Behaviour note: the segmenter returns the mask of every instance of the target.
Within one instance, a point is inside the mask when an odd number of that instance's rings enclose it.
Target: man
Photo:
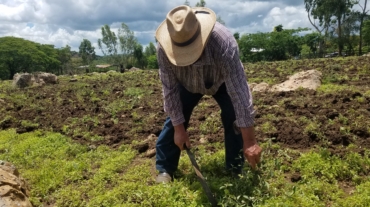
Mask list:
[[[254,113],[251,94],[246,79],[243,66],[239,58],[238,46],[234,37],[223,25],[216,22],[216,15],[212,10],[202,7],[191,8],[187,6],[180,6],[171,10],[167,15],[166,19],[158,28],[156,32],[156,38],[158,42],[157,53],[160,77],[163,89],[165,111],[169,116],[165,122],[164,127],[158,138],[156,145],[156,167],[159,172],[155,182],[170,182],[178,165],[180,154],[184,147],[190,148],[190,140],[186,131],[192,111],[203,95],[212,95],[220,106],[222,122],[224,127],[226,167],[233,175],[241,173],[245,157],[253,169],[260,160],[261,150],[254,136]]]

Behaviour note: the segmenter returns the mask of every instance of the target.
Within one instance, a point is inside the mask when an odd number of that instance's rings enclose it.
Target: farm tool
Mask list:
[[[195,159],[195,157],[193,153],[184,145],[184,147],[186,150],[186,152],[192,164],[198,179],[202,186],[207,196],[210,203],[211,203],[212,207],[216,207],[217,206],[217,202],[210,189],[206,182],[204,177],[203,176]]]

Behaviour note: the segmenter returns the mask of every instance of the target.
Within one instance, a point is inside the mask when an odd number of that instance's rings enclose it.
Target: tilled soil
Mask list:
[[[60,78],[60,83],[55,85],[31,88],[20,90],[10,89],[4,90],[1,94],[6,94],[0,103],[0,129],[16,128],[18,133],[22,133],[37,130],[45,130],[59,132],[73,138],[76,142],[87,145],[108,145],[112,147],[117,147],[123,144],[139,143],[146,140],[149,135],[154,134],[158,136],[161,131],[166,115],[163,111],[162,94],[161,87],[156,70],[130,72],[123,74],[111,74],[100,80],[79,76],[77,82],[70,82],[68,77]],[[258,93],[253,94],[255,108],[257,112],[255,119],[257,138],[262,142],[271,141],[296,149],[306,149],[319,146],[330,148],[340,154],[341,147],[352,144],[366,148],[370,147],[370,106],[369,89],[369,72],[360,75],[358,70],[344,71],[353,65],[352,60],[345,63],[340,62],[341,67],[335,74],[354,78],[345,78],[341,80],[334,80],[333,84],[341,86],[355,86],[357,88],[326,93],[303,89],[290,92]],[[216,102],[210,96],[205,96],[193,112],[188,130],[193,143],[197,145],[206,142],[223,142],[223,131],[219,114],[220,110]],[[306,62],[301,62],[294,71],[308,70],[325,63],[317,62],[308,68]],[[285,80],[285,74],[280,71],[271,69],[268,75],[272,77],[277,77],[278,82]],[[142,152],[154,148],[155,140],[151,140],[148,144],[139,144],[138,150]],[[324,78],[329,80],[333,73],[333,68],[323,70]],[[256,70],[252,71],[246,70],[247,77],[258,77]],[[114,102],[121,105],[113,113],[110,104]],[[131,93],[137,89],[143,91],[139,97]],[[359,59],[358,64],[365,64],[369,59]],[[278,67],[280,63],[270,63],[269,68]]]

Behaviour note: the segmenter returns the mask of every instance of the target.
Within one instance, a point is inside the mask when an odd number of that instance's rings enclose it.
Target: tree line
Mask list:
[[[95,49],[92,45],[91,41],[84,38],[80,44],[78,52],[72,51],[70,46],[67,45],[61,48],[57,48],[53,45],[46,44],[42,44],[16,37],[0,37],[0,79],[4,80],[13,78],[14,74],[21,72],[27,72],[29,73],[39,71],[53,73],[59,75],[71,73],[72,71],[76,72],[78,67],[83,67],[78,70],[82,71],[85,67],[88,72],[90,68],[95,68],[95,64],[108,64],[116,68],[129,68],[133,67],[146,68],[158,68],[156,53],[156,48],[152,42],[144,49],[142,45],[137,40],[133,33],[126,24],[122,23],[118,31],[117,35],[112,31],[108,25],[104,25],[101,29],[102,34],[102,38],[98,39],[98,45],[104,56],[100,57],[96,55]]]
[[[339,56],[356,55],[360,55],[370,52],[370,18],[367,7],[367,0],[304,0],[304,4],[307,12],[307,16],[314,29],[313,33],[309,28],[288,29],[284,29],[282,25],[278,25],[270,32],[259,32],[251,34],[245,34],[241,36],[238,32],[233,35],[237,39],[241,53],[241,60],[254,62],[259,61],[264,61],[285,60],[291,58],[309,58]]]

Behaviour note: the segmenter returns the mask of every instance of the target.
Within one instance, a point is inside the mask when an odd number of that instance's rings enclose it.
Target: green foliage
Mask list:
[[[335,1],[327,0],[304,0],[306,10],[311,17],[312,15],[314,19],[319,21],[319,25],[327,29],[331,26],[335,27],[332,32],[335,32],[337,36],[336,35],[335,41],[337,42],[339,54],[341,55],[341,53],[344,48],[344,34],[343,27],[346,25],[343,25],[348,19],[349,14],[351,9],[357,2],[353,0],[339,0]],[[316,28],[316,29],[320,31],[317,26],[313,24]]]
[[[226,25],[225,21],[220,17],[222,16],[217,16],[217,17],[216,21],[223,25]]]
[[[363,157],[356,153],[350,153],[346,156],[344,160],[335,155],[333,155],[326,149],[322,149],[318,152],[310,152],[301,156],[300,158],[293,162],[293,167],[296,171],[300,172],[304,180],[308,182],[313,179],[318,179],[322,181],[332,183],[337,181],[337,180],[341,181],[348,180],[356,181],[358,179],[358,175],[364,173],[369,173],[369,158],[360,158]]]
[[[206,4],[205,0],[199,0],[201,1],[196,3],[196,7],[205,7],[206,5]]]
[[[364,42],[365,43],[369,45],[370,43],[370,20],[366,20],[365,22],[364,20],[364,24],[362,30],[363,34],[363,38]],[[364,51],[366,51],[365,49]]]
[[[25,40],[21,38],[11,37],[2,37],[0,40],[0,75],[0,79],[12,79],[15,73],[24,72],[47,71],[53,71],[57,69],[60,63],[57,58],[56,51],[52,45],[42,45],[31,41]]]
[[[91,204],[105,196],[110,195],[109,191],[106,191],[105,185],[111,182],[113,186],[117,185],[116,181],[120,178],[120,174],[135,156],[135,152],[129,149],[113,151],[106,147],[102,146],[93,151],[89,151],[88,148],[77,144],[71,144],[69,139],[59,134],[48,133],[46,134],[39,132],[17,135],[13,130],[0,132],[0,151],[5,153],[0,153],[0,159],[10,161],[21,169],[21,173],[27,180],[32,187],[31,202],[36,206],[41,206],[40,199],[50,199],[55,201],[57,206],[86,206],[80,198],[83,194],[91,199]],[[61,190],[60,186],[65,186]]]
[[[135,60],[135,65],[140,68],[144,68],[146,64],[146,60],[143,53],[143,48],[141,44],[137,43],[134,48],[133,55],[136,61]]]
[[[98,43],[99,47],[105,56],[108,56],[109,63],[116,65],[126,65],[126,68],[131,68],[132,65],[135,64],[134,58],[136,58],[134,53],[135,49],[135,46],[139,49],[137,46],[139,45],[133,31],[132,32],[125,23],[121,23],[121,27],[117,29],[119,30],[117,35],[110,29],[109,25],[105,25],[101,28],[102,32],[102,39],[98,39]],[[139,59],[140,60],[136,60],[141,64],[143,60]],[[141,49],[142,50],[142,46],[140,44]],[[141,58],[141,54],[139,58]]]
[[[157,96],[160,92],[160,84],[157,71],[147,70],[124,73],[108,73],[77,76],[78,82],[68,82],[70,77],[60,76],[60,84],[56,85],[20,90],[11,87],[11,81],[0,81],[0,127],[13,123],[18,128],[38,128],[44,130],[60,131],[71,136],[80,135],[77,142],[61,134],[37,131],[31,133],[17,134],[15,129],[0,131],[0,159],[14,163],[30,186],[31,200],[34,206],[140,206],[210,206],[186,153],[182,151],[176,178],[172,183],[165,185],[154,184],[155,168],[155,160],[133,150],[133,146],[146,139],[147,130],[154,131],[160,127],[162,113],[147,110],[154,105],[161,105]],[[224,168],[225,160],[224,144],[222,140],[222,125],[218,117],[220,112],[211,96],[207,96],[195,109],[201,111],[212,108],[212,113],[194,113],[193,119],[198,119],[200,115],[206,119],[198,125],[190,125],[189,133],[195,142],[192,148],[202,172],[221,206],[368,206],[369,200],[370,151],[363,146],[351,144],[347,147],[337,144],[325,150],[320,143],[308,149],[295,150],[279,143],[282,137],[275,139],[268,135],[280,132],[287,122],[305,138],[307,134],[326,135],[337,128],[339,136],[348,133],[355,139],[361,139],[351,131],[362,130],[365,134],[370,132],[366,108],[358,108],[360,104],[365,107],[370,95],[370,90],[357,81],[355,86],[349,82],[345,84],[337,81],[346,78],[348,72],[349,81],[359,75],[368,76],[369,70],[367,57],[278,61],[245,64],[249,80],[279,83],[292,73],[305,69],[319,69],[323,74],[323,84],[315,94],[302,90],[294,92],[280,93],[278,100],[266,99],[270,94],[257,93],[255,101],[258,108],[256,132],[263,150],[263,156],[257,170],[252,170],[245,162],[244,171],[239,180],[231,178]],[[121,144],[111,148],[98,144],[107,142],[109,138],[92,129],[101,129],[105,123],[112,124],[111,130],[122,124],[129,125]],[[55,108],[63,110],[67,106],[72,110],[82,108],[88,113],[75,113],[60,122],[54,122],[55,114],[47,111]],[[339,94],[348,94],[351,107],[342,111],[330,108],[333,100],[343,101]],[[299,115],[303,110],[288,109],[286,103],[301,108],[307,107],[319,110],[319,114],[307,113]],[[40,115],[18,119],[16,108],[19,113],[42,111]],[[314,101],[305,106],[305,99],[322,99],[323,106]],[[49,128],[38,122],[42,118],[55,125]],[[80,140],[89,141],[88,145],[77,144]],[[291,93],[300,94],[295,100],[290,97]],[[50,98],[41,98],[47,92],[51,93]],[[337,116],[329,118],[331,112],[338,112]],[[125,137],[136,138],[131,144]],[[287,130],[286,138],[292,140]],[[280,114],[289,114],[283,119]],[[330,79],[336,72],[338,76]],[[206,142],[197,142],[203,138]],[[63,125],[58,127],[55,123]]]
[[[108,57],[108,59],[109,63],[114,64],[118,64],[122,63],[122,56],[118,55],[119,44],[117,35],[110,29],[109,25],[104,25],[101,29],[102,38],[98,40],[98,45],[104,55]]]
[[[146,66],[150,69],[157,69],[159,68],[158,64],[157,57],[156,55],[151,55],[150,57],[149,55],[147,62],[148,60],[148,65]]]
[[[311,51],[312,52],[310,47],[308,45],[304,44],[303,46],[302,44],[301,55],[303,57],[310,57],[311,53],[312,55]]]
[[[156,48],[152,42],[150,42],[148,46],[145,48],[145,53],[144,51],[145,56],[149,57],[149,56],[157,54],[156,53]]]
[[[252,34],[242,35],[238,42],[241,53],[241,60],[244,62],[271,61],[280,60],[285,60],[292,57],[299,55],[302,47],[303,38],[298,35],[298,33],[309,29],[301,29],[283,30],[282,27],[280,32],[256,33]]]
[[[95,58],[95,49],[92,45],[90,41],[87,39],[83,39],[79,47],[79,53],[83,60],[83,63],[86,64],[90,64],[92,60],[96,59]]]
[[[71,47],[67,45],[65,47],[58,49],[58,59],[61,63],[61,68],[60,74],[64,74],[68,69],[70,73],[71,70],[72,68],[71,62],[72,64],[72,58]]]

